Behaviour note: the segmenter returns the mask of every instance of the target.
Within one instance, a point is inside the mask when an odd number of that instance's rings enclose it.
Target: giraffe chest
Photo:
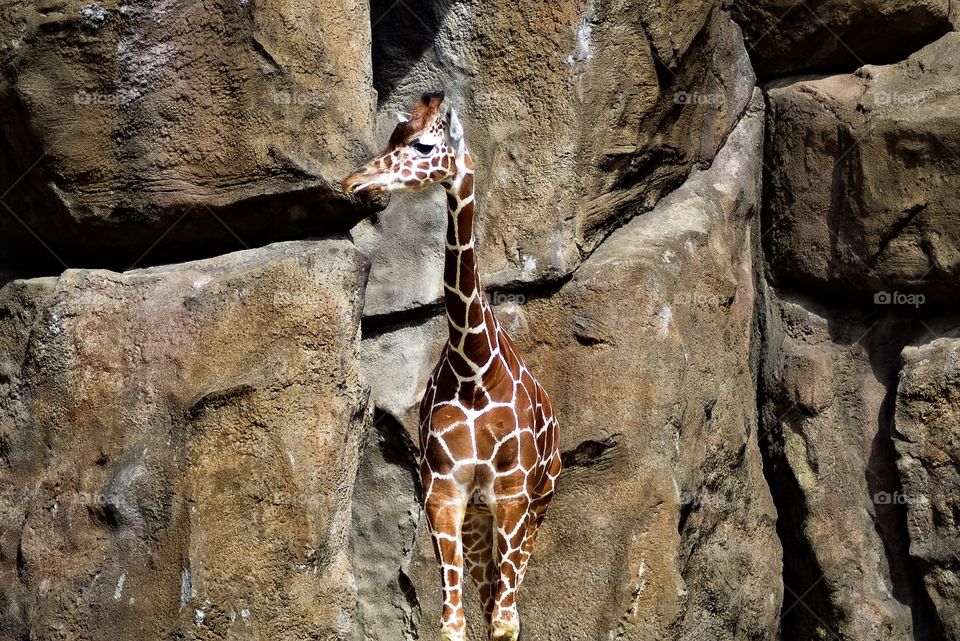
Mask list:
[[[450,348],[443,354],[428,384],[421,406],[420,444],[422,457],[421,468],[426,483],[430,477],[455,483],[481,511],[496,499],[535,493],[548,474],[557,450],[556,430],[547,396],[529,372],[509,339],[502,335],[494,351],[491,368],[471,380],[468,374],[459,372],[451,362]]]
[[[425,413],[421,431],[421,445],[424,456],[436,471],[457,475],[458,479],[481,488],[489,486],[496,477],[502,480],[514,474],[519,479],[536,466],[542,454],[537,439],[537,414],[531,393],[518,382],[509,384],[510,393],[481,394],[479,402],[476,394],[449,393],[435,395]]]

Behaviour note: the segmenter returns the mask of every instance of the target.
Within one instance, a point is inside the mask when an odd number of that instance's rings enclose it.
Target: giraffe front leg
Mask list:
[[[439,481],[435,479],[430,485],[424,500],[425,511],[435,553],[439,566],[444,599],[442,618],[441,641],[464,641],[466,637],[462,594],[463,572],[463,546],[461,536],[466,504],[466,496],[453,481]]]
[[[496,514],[496,536],[499,555],[499,577],[493,614],[491,640],[496,641],[518,641],[520,625],[517,607],[517,595],[528,558],[524,545],[530,525],[529,500],[525,498],[520,498],[498,502]]]

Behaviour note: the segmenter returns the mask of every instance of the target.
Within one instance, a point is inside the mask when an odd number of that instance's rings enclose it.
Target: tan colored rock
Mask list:
[[[239,2],[223,0],[199,3],[186,0],[37,3],[16,1],[0,7],[0,109],[4,114],[0,140],[0,183],[14,189],[3,199],[64,261],[127,267],[162,237],[150,256],[155,263],[163,255],[199,255],[312,232],[346,230],[376,205],[348,200],[338,189],[340,177],[368,154],[372,130],[368,4],[354,0]],[[35,263],[61,267],[5,209],[2,218],[3,250]]]
[[[353,497],[354,505],[350,539],[350,556],[357,593],[356,624],[348,638],[352,641],[416,641],[422,618],[416,591],[410,580],[406,561],[410,556],[421,514],[421,500],[419,488],[419,451],[402,426],[386,414],[380,414],[375,419],[366,441]]]
[[[60,277],[10,283],[0,291],[0,453],[0,630],[4,638],[191,639],[247,638],[345,640],[354,625],[356,602],[348,544],[352,495],[363,434],[368,422],[368,391],[360,377],[356,352],[366,267],[364,258],[346,241],[284,243],[197,262],[123,273],[69,270]]]
[[[778,531],[784,546],[784,641],[837,637],[851,641],[936,638],[937,615],[922,592],[910,550],[916,545],[902,499],[901,479],[891,438],[900,349],[925,326],[907,319],[867,317],[862,308],[828,305],[782,291],[771,289],[767,297],[766,347],[763,354],[761,445],[766,449],[769,480],[780,515]]]
[[[528,363],[550,393],[560,420],[565,466],[524,586],[522,624],[527,638],[584,641],[600,639],[775,639],[781,601],[780,550],[774,531],[775,513],[764,478],[756,436],[753,251],[756,237],[763,119],[760,98],[730,137],[711,168],[697,172],[647,214],[639,215],[604,241],[563,286],[529,299],[497,300],[497,315],[516,338]],[[411,434],[416,426],[416,407],[429,368],[445,337],[442,316],[364,338],[363,359],[375,403],[395,416]],[[399,573],[409,578],[418,608],[420,639],[435,635],[441,600],[435,565],[422,522],[408,554],[380,567],[384,585]],[[361,513],[395,501],[386,497],[373,504],[354,506]],[[473,638],[483,638],[476,609],[471,620]],[[370,639],[394,638],[369,630]],[[399,525],[408,522],[403,512],[393,517]]]
[[[732,14],[744,30],[745,40],[758,76],[764,80],[793,73],[820,70],[852,70],[864,64],[882,64],[898,61],[952,29],[952,24],[957,18],[953,0],[862,0],[855,2],[847,0],[728,0]]]
[[[903,368],[897,392],[894,441],[898,455],[897,465],[901,474],[903,493],[894,499],[906,506],[911,555],[920,566],[924,586],[943,628],[943,638],[949,641],[960,639],[960,508],[960,356],[960,339],[954,329],[945,336],[903,351]]]
[[[818,289],[869,303],[916,306],[932,302],[955,302],[955,285],[960,272],[960,228],[956,224],[960,194],[960,92],[960,33],[951,33],[897,65],[863,68],[855,74],[789,82],[771,87],[767,160],[769,168],[767,254],[775,283],[799,289]]]
[[[374,12],[375,85],[381,91],[377,127],[379,141],[385,141],[396,121],[394,112],[408,109],[412,98],[428,88],[442,88],[465,122],[468,142],[477,164],[478,236],[483,239],[480,260],[490,284],[544,282],[566,277],[612,231],[680,185],[694,166],[709,164],[749,102],[755,81],[738,27],[710,0],[684,0],[667,6],[650,0],[621,0],[600,5],[582,0],[551,2],[497,0],[482,6],[457,5],[422,16],[396,5],[383,15]],[[373,260],[366,315],[377,315],[431,304],[439,299],[439,254],[445,222],[436,192],[397,200],[370,224],[360,225],[353,235]],[[408,34],[422,32],[428,43]]]

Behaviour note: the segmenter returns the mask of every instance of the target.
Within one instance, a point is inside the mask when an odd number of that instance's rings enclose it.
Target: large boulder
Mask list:
[[[328,641],[347,638],[354,624],[356,601],[349,555],[350,506],[364,431],[369,422],[368,391],[360,376],[357,348],[367,262],[348,241],[285,243],[197,262],[123,273],[71,269],[59,277],[11,282],[0,294],[0,638],[192,639],[251,638]]]
[[[573,271],[610,232],[653,205],[683,182],[694,166],[708,165],[750,101],[754,78],[739,30],[715,0],[681,0],[668,9],[651,0],[620,0],[599,5],[585,0],[550,2],[499,0],[482,4],[373,2],[374,83],[379,91],[378,138],[385,141],[396,121],[393,112],[407,110],[413,98],[428,87],[446,89],[447,103],[460,110],[477,167],[478,235],[485,240],[479,256],[488,283],[506,285],[559,280]],[[361,225],[354,234],[359,245],[372,254],[373,263],[366,315],[378,315],[434,303],[440,296],[439,254],[445,222],[442,193],[430,192],[416,198],[398,199],[370,224]]]
[[[775,512],[763,474],[757,439],[755,288],[754,275],[763,120],[760,94],[709,169],[695,170],[685,184],[606,239],[566,283],[530,296],[494,296],[498,317],[516,338],[527,361],[551,395],[560,420],[565,468],[541,533],[520,600],[523,628],[528,638],[582,641],[601,639],[716,639],[720,641],[776,638],[781,601],[781,550],[775,534]],[[354,534],[354,550],[373,559],[364,565],[373,575],[357,582],[377,591],[364,598],[377,622],[392,614],[393,624],[364,630],[365,639],[431,638],[439,625],[441,598],[435,563],[422,519],[410,498],[411,482],[380,481],[369,501],[355,503],[355,523],[370,522],[369,514],[385,514],[387,523]],[[443,316],[378,329],[364,338],[362,350],[375,404],[409,434],[367,454],[376,462],[392,461],[398,472],[378,474],[383,479],[410,479],[417,457],[407,454],[417,425],[416,406],[446,333]],[[482,620],[476,608],[467,611],[475,638],[482,638]],[[382,536],[403,542],[390,559],[383,553]]]
[[[897,390],[894,441],[898,455],[897,463],[902,479],[903,492],[895,501],[906,506],[911,555],[919,565],[924,586],[943,628],[943,638],[949,641],[960,640],[960,501],[960,340],[955,329],[947,335],[918,346],[906,347],[903,352],[903,368]]]
[[[151,248],[150,262],[171,255],[197,256],[320,230],[345,230],[378,205],[347,200],[337,185],[344,174],[370,153],[374,99],[372,95],[368,6],[356,0],[238,2],[226,0],[199,3],[188,0],[105,2],[70,0],[52,5],[16,0],[0,6],[0,182],[6,208],[0,214],[1,250],[35,266],[62,266],[31,235],[29,228],[67,264],[126,267]]]
[[[766,247],[773,281],[779,285],[857,298],[867,303],[920,305],[926,302],[953,302],[960,269],[960,227],[957,222],[960,187],[960,33],[951,33],[897,65],[861,68],[856,74],[785,82],[770,87],[767,157]]]
[[[767,299],[762,385],[761,446],[765,448],[771,486],[780,514],[778,529],[784,548],[784,641],[801,641],[836,637],[851,641],[928,638],[922,634],[912,636],[914,616],[924,608],[912,578],[902,506],[893,501],[900,491],[890,431],[900,346],[910,331],[909,322],[865,318],[859,308],[840,309],[771,289]]]
[[[788,74],[814,70],[850,71],[866,63],[880,64],[898,61],[952,29],[956,9],[951,10],[954,0],[781,0],[727,0],[732,14],[744,30],[745,40],[758,76],[764,80]]]

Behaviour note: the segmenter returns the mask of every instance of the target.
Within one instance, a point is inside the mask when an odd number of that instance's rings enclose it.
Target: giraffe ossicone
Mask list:
[[[484,293],[477,264],[474,231],[474,164],[464,140],[464,127],[452,108],[442,113],[443,92],[423,94],[406,120],[401,117],[384,152],[343,179],[343,190],[354,194],[419,190],[439,183],[446,190],[448,215],[442,283],[449,335],[421,402],[419,431],[424,507],[439,567],[444,597],[441,641],[464,641],[466,633],[462,594],[465,574],[477,585],[491,641],[517,641],[520,631],[517,599],[537,533],[552,495],[561,465],[558,427],[549,397],[525,365],[513,341],[499,323]]]

